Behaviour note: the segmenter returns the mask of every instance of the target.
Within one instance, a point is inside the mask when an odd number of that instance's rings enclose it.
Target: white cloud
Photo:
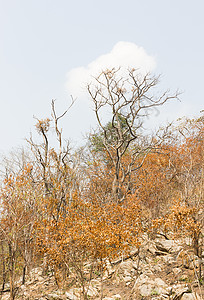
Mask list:
[[[144,49],[140,47],[133,43],[121,41],[117,43],[109,53],[100,56],[93,61],[85,67],[78,67],[73,69],[67,73],[67,77],[66,88],[70,94],[71,94],[75,97],[83,96],[85,92],[87,83],[90,83],[94,76],[97,76],[102,70],[120,67],[125,69],[129,68],[133,68],[138,69],[140,73],[145,73],[151,71],[155,68],[156,64],[154,57],[148,55]]]

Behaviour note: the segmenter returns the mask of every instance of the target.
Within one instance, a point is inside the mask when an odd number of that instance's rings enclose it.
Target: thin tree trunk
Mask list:
[[[15,255],[11,245],[9,243],[9,275],[10,291],[10,299],[13,300],[14,300],[15,296],[15,288],[14,271],[14,264],[15,266],[14,257]]]
[[[25,283],[26,271],[26,269],[27,269],[25,264],[23,268],[22,281],[22,285],[26,284]]]
[[[1,291],[3,291],[5,286],[6,276],[5,262],[4,249],[3,241],[1,241],[1,250],[2,254],[1,252],[2,262],[2,286]]]

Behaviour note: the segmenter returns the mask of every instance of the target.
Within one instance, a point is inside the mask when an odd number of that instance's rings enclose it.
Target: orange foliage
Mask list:
[[[202,120],[188,124],[188,135],[181,140],[177,139],[159,147],[147,154],[142,152],[134,161],[131,154],[132,149],[128,149],[121,158],[118,176],[118,186],[122,195],[125,196],[123,201],[115,201],[113,193],[115,170],[107,152],[99,153],[92,153],[93,157],[87,164],[86,173],[86,189],[80,190],[80,182],[76,179],[75,172],[67,162],[63,161],[62,151],[58,153],[52,148],[47,150],[43,165],[43,173],[39,163],[36,167],[29,164],[16,176],[10,176],[4,183],[1,193],[1,215],[0,224],[1,234],[16,256],[14,261],[10,260],[14,271],[17,260],[17,253],[21,253],[21,265],[31,264],[32,251],[36,246],[36,251],[46,257],[56,276],[63,269],[67,275],[70,269],[74,270],[82,285],[84,285],[85,271],[85,266],[88,262],[92,267],[99,263],[102,269],[106,258],[112,260],[123,253],[128,253],[132,247],[139,247],[143,234],[147,229],[148,224],[152,222],[154,230],[174,238],[191,237],[196,255],[200,255],[200,238],[202,231],[202,222],[200,216],[203,211],[203,190],[204,166],[203,123]],[[50,119],[39,121],[36,126],[47,140],[46,134],[49,129]],[[127,171],[131,167],[131,172]],[[30,253],[28,258],[26,253]]]
[[[84,254],[88,260],[102,260],[107,257],[111,259],[119,255],[121,251],[125,252],[129,251],[132,246],[139,246],[142,230],[142,216],[140,207],[133,197],[129,197],[125,205],[118,205],[114,202],[105,204],[102,206],[97,203],[83,202],[76,194],[74,200],[67,210],[66,216],[61,215],[57,222],[53,221],[43,220],[43,227],[39,223],[37,227],[39,233],[38,236],[38,245],[43,253],[47,253],[50,261],[53,265],[58,264],[62,264],[66,262],[76,263],[76,260],[80,260]]]

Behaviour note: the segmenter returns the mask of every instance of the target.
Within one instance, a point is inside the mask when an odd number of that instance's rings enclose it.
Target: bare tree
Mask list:
[[[128,76],[121,75],[121,68],[103,71],[96,77],[94,82],[88,85],[88,91],[94,104],[94,109],[98,124],[103,136],[102,141],[104,149],[108,154],[114,168],[114,176],[112,186],[112,191],[115,201],[122,202],[130,189],[132,171],[136,170],[141,167],[144,160],[148,153],[160,143],[167,134],[166,129],[156,137],[158,138],[144,136],[144,126],[145,119],[152,113],[152,110],[164,104],[168,101],[178,98],[178,92],[172,95],[167,91],[158,96],[154,92],[159,82],[159,77],[153,77],[148,74],[144,76],[138,75],[138,71],[134,69],[128,71]],[[127,166],[123,162],[123,158],[131,146],[131,158]],[[105,126],[103,120],[104,113],[111,116],[110,126]]]
[[[1,154],[0,167],[0,181],[2,182],[6,179],[8,179],[10,175],[12,175],[16,176],[16,175],[21,173],[24,169],[24,168],[30,160],[30,154],[28,150],[24,147],[19,147],[21,148],[16,148],[11,150],[9,153],[10,154],[2,155]]]
[[[57,192],[58,194],[54,196],[58,199],[58,204],[57,211],[59,212],[63,204],[66,206],[67,205],[65,197],[66,192],[64,187],[67,186],[67,178],[70,174],[69,173],[70,151],[69,142],[63,140],[62,135],[62,129],[59,128],[59,120],[64,117],[75,101],[72,99],[70,106],[62,114],[58,116],[56,112],[55,103],[52,99],[51,106],[52,110],[51,114],[51,118],[47,118],[42,120],[37,119],[36,128],[38,133],[42,138],[42,143],[37,143],[32,139],[32,134],[29,140],[26,141],[31,145],[31,150],[34,156],[35,163],[39,166],[38,171],[40,172],[41,182],[44,186],[44,197],[48,196],[55,191],[53,184],[54,178],[60,182],[64,181],[66,185],[61,185],[61,189]],[[56,149],[50,145],[49,133],[51,128],[52,123],[57,142]]]
[[[60,115],[57,114],[54,99],[51,103],[51,118],[47,118],[42,120],[37,119],[37,122],[35,126],[38,133],[41,139],[41,143],[34,141],[32,134],[27,141],[30,145],[33,156],[33,163],[36,174],[34,174],[34,184],[38,189],[42,197],[42,201],[41,205],[43,209],[39,211],[38,219],[46,219],[49,223],[52,219],[57,225],[60,215],[66,216],[67,208],[72,200],[72,196],[74,177],[73,171],[71,167],[70,156],[70,149],[69,142],[64,140],[62,136],[62,130],[59,126],[59,121],[63,118],[74,103],[73,98],[70,106]],[[46,272],[48,265],[47,257],[45,253],[43,261],[43,271]],[[56,138],[54,142],[54,148],[52,145],[50,137],[50,131],[54,132]],[[44,238],[49,242],[46,233]],[[46,228],[44,228],[45,232]]]

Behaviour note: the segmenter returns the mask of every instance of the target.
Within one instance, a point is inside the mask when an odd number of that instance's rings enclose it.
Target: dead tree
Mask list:
[[[153,110],[171,100],[178,98],[178,91],[172,95],[167,91],[157,97],[154,92],[159,82],[159,77],[153,77],[148,74],[144,76],[138,75],[138,71],[133,69],[128,71],[128,76],[121,75],[121,68],[102,71],[88,87],[88,91],[94,104],[94,109],[100,131],[103,135],[102,142],[104,149],[108,154],[114,168],[114,175],[112,185],[112,194],[116,201],[122,202],[130,189],[131,181],[131,173],[141,167],[145,158],[151,150],[157,146],[165,137],[167,133],[165,130],[156,137],[148,137],[144,135],[144,129],[143,125],[147,117],[151,114]],[[129,149],[131,149],[131,158],[127,166],[123,162],[123,158]],[[105,126],[103,120],[104,113],[110,115],[110,122],[111,126]]]

